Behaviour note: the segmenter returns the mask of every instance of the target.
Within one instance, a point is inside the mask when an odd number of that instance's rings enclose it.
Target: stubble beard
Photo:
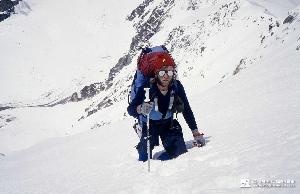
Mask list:
[[[159,77],[157,80],[158,86],[159,84],[162,88],[166,88],[166,90],[169,86],[171,82],[171,80],[161,80]]]

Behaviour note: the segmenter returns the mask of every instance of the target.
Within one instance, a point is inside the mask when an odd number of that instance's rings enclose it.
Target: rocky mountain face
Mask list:
[[[133,25],[136,30],[136,35],[133,37],[127,53],[119,59],[117,63],[110,71],[105,83],[94,83],[88,86],[85,86],[79,93],[75,92],[68,98],[72,101],[78,101],[95,96],[105,90],[108,90],[114,86],[114,79],[122,69],[132,63],[133,58],[139,53],[141,48],[147,45],[150,45],[149,40],[160,30],[163,23],[168,16],[169,11],[174,7],[174,0],[165,0],[158,3],[152,9],[147,8],[153,4],[154,4],[153,0],[145,0],[135,9],[128,15],[127,20],[133,22]],[[112,102],[117,100],[115,99],[113,100],[106,96],[97,106],[97,108],[87,112],[89,115],[104,107],[107,107],[113,104]],[[57,103],[61,103],[66,102],[66,100],[61,101]],[[126,94],[125,90],[123,93]],[[79,98],[78,96],[82,96]],[[116,89],[113,90],[116,91]]]
[[[22,0],[0,0],[0,22],[8,18],[9,16],[10,18],[10,15],[15,13],[15,6]]]
[[[189,0],[182,2],[171,0],[146,0],[128,15],[127,20],[131,21],[136,30],[136,34],[133,38],[128,51],[111,70],[105,83],[101,83],[101,89],[92,94],[98,94],[91,105],[85,109],[86,113],[83,118],[126,98],[129,91],[134,72],[127,70],[126,73],[122,72],[128,65],[137,63],[133,60],[139,53],[140,47],[152,45],[155,39],[160,39],[160,44],[166,45],[174,57],[180,68],[180,74],[182,78],[187,77],[194,69],[196,59],[203,61],[203,70],[198,74],[204,79],[208,77],[206,70],[211,68],[208,61],[212,57],[224,56],[224,52],[231,52],[236,53],[234,59],[229,59],[228,65],[224,62],[223,66],[227,66],[232,72],[223,72],[220,69],[220,77],[213,78],[216,83],[220,83],[229,76],[233,76],[262,58],[261,51],[269,46],[274,38],[278,40],[283,39],[285,35],[281,33],[290,28],[289,26],[296,22],[299,26],[299,19],[297,10],[293,13],[287,14],[286,18],[278,18],[268,13],[268,9],[253,9],[257,12],[246,12],[248,6],[256,6],[244,0],[213,0],[201,1]],[[183,17],[187,22],[180,22],[177,24],[171,24],[179,17]],[[243,51],[236,47],[232,47],[227,45],[239,45],[247,48]]]
[[[152,9],[146,11],[146,9],[154,0],[146,0],[141,4],[134,10],[132,12],[127,18],[128,20],[134,22],[133,26],[135,27],[136,31],[136,35],[132,39],[128,53],[126,55],[119,59],[118,63],[112,68],[109,74],[109,77],[107,81],[107,86],[110,87],[112,86],[112,80],[115,78],[116,74],[120,72],[122,68],[128,65],[132,62],[132,59],[143,46],[149,44],[149,40],[161,29],[161,26],[167,17],[169,12],[174,5],[174,0],[165,0],[161,2]]]
[[[252,3],[246,0],[186,0],[182,1],[170,0],[145,0],[140,4],[125,18],[131,23],[135,30],[135,35],[134,35],[126,53],[124,53],[110,70],[105,81],[90,84],[83,87],[80,91],[76,91],[71,95],[64,98],[58,101],[48,103],[40,106],[53,106],[64,103],[81,101],[87,99],[91,99],[90,105],[84,110],[85,112],[80,119],[82,119],[102,109],[112,105],[127,98],[130,87],[136,66],[136,59],[139,54],[141,47],[163,44],[167,47],[175,59],[179,69],[180,78],[183,79],[194,73],[200,76],[203,80],[210,79],[216,83],[220,83],[229,76],[234,76],[244,69],[250,66],[263,58],[262,51],[273,44],[280,41],[284,42],[289,33],[297,33],[299,24],[299,8],[287,13],[285,18],[279,18],[273,15],[267,8],[263,8]],[[0,0],[0,13],[3,18],[14,12],[14,7],[20,1]],[[295,52],[299,52],[300,44],[299,37],[295,48]],[[217,77],[210,77],[209,71],[217,71]],[[201,72],[194,72],[195,66],[200,66]],[[196,61],[203,61],[200,65]],[[246,10],[255,10],[250,12]]]
[[[169,12],[175,5],[175,0],[165,0],[161,1],[145,0],[135,9],[128,15],[127,20],[132,22],[134,27],[136,31],[136,35],[133,37],[127,53],[119,59],[117,63],[110,71],[105,83],[98,83],[89,87],[99,88],[91,95],[85,95],[89,97],[96,95],[105,89],[107,91],[112,90],[112,93],[110,93],[101,100],[95,107],[94,104],[90,107],[86,109],[87,115],[88,116],[96,112],[100,109],[108,107],[114,104],[112,102],[116,102],[127,97],[128,88],[124,89],[119,88],[114,82],[116,77],[121,71],[124,67],[136,62],[132,59],[137,55],[138,55],[141,49],[142,48],[151,44],[149,40],[157,33],[162,29],[162,25],[166,19],[170,16]],[[123,97],[113,97],[113,94],[119,93],[121,91]],[[133,78],[134,72],[133,75],[126,79],[126,82],[128,82]]]
[[[146,45],[149,45],[149,41],[151,37],[155,35],[161,28],[162,23],[167,17],[170,10],[174,5],[174,0],[165,0],[159,3],[152,9],[145,9],[153,3],[153,0],[146,0],[142,3],[128,15],[127,20],[132,21],[133,25],[136,30],[136,35],[132,39],[128,52],[118,60],[117,64],[110,70],[108,77],[105,83],[96,83],[90,86],[90,87],[94,88],[98,88],[96,92],[90,94],[92,95],[83,95],[89,97],[93,96],[99,92],[103,91],[104,88],[108,89],[113,86],[113,81],[116,76],[124,67],[129,65],[132,61],[133,57],[137,55],[141,48]],[[81,91],[85,94],[87,92]]]

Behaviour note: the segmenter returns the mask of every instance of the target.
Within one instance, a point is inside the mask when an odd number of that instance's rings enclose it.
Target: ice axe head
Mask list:
[[[150,93],[149,92],[150,88],[144,88],[145,92],[145,100],[143,101],[148,102],[150,101]]]

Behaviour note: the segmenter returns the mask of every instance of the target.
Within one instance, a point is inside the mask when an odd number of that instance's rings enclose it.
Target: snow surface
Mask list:
[[[0,23],[0,69],[1,91],[0,104],[21,102],[22,107],[0,111],[0,194],[27,193],[188,193],[300,193],[299,185],[300,177],[300,131],[300,81],[299,50],[295,50],[300,44],[300,33],[299,17],[291,24],[281,24],[291,11],[299,14],[299,1],[291,0],[282,5],[281,1],[240,1],[241,10],[230,20],[231,27],[205,26],[201,40],[193,42],[193,48],[198,48],[203,40],[208,51],[200,55],[190,52],[192,58],[186,58],[184,54],[188,50],[180,49],[174,50],[174,56],[179,65],[179,77],[185,87],[199,127],[205,131],[207,145],[202,148],[195,148],[174,160],[164,162],[151,160],[151,172],[147,173],[147,163],[138,162],[135,147],[139,140],[132,129],[133,119],[125,115],[127,102],[121,101],[82,120],[78,121],[84,109],[97,101],[97,96],[93,99],[49,107],[27,107],[23,104],[41,102],[50,100],[39,95],[52,91],[54,99],[62,93],[70,93],[85,84],[100,81],[127,48],[134,33],[130,24],[125,22],[125,17],[140,2],[134,1],[123,3],[116,1],[108,3],[96,1],[72,1],[71,5],[66,1],[45,1],[27,0],[30,10],[24,4],[27,15],[18,14]],[[187,26],[187,34],[196,34],[198,29],[193,24],[197,18],[209,21],[208,14],[218,10],[218,4],[200,4],[200,11],[182,11],[187,3],[183,1],[175,6],[163,29],[150,40],[154,45],[163,42],[168,31],[178,25]],[[296,180],[296,188],[240,188],[241,180],[246,178],[256,180]],[[107,49],[108,39],[116,29],[122,29],[120,40],[112,43],[116,50]],[[193,137],[183,118],[178,116],[188,145]],[[261,16],[279,21],[281,26],[273,29],[274,36],[268,31],[269,21]],[[134,64],[120,72],[120,80],[133,71]],[[96,24],[102,16],[107,18],[102,24],[108,29],[102,31],[101,25]],[[237,75],[232,74],[242,58],[244,60]],[[161,152],[163,147],[156,147],[155,152]],[[35,73],[29,73],[33,63]],[[98,67],[103,61],[109,64]],[[206,37],[206,32],[211,32],[212,36]],[[87,61],[87,66],[82,67],[83,61]],[[83,14],[84,9],[90,10]],[[22,43],[18,48],[17,42]],[[267,37],[261,42],[263,36]]]
[[[49,95],[47,100],[72,94],[72,92],[78,90],[83,85],[103,81],[107,72],[117,61],[114,55],[119,55],[126,51],[130,43],[133,32],[133,28],[127,23],[125,19],[129,12],[137,5],[137,1],[124,2],[115,0],[109,2],[93,0],[88,1],[82,0],[71,1],[65,0],[54,0],[50,2],[42,2],[35,0],[24,0],[31,9],[25,8],[28,14],[20,14],[14,15],[0,24],[0,39],[1,45],[0,49],[1,55],[0,75],[1,79],[0,86],[1,91],[6,91],[1,94],[0,100],[0,104],[13,103],[36,103],[42,95]],[[40,103],[47,103],[43,98]],[[106,37],[114,37],[114,40]]]

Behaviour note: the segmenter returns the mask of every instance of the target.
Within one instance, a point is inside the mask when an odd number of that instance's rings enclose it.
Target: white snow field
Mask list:
[[[1,80],[0,85],[1,91],[5,91],[5,95],[2,93],[0,104],[10,103],[14,105],[19,103],[38,104],[42,104],[47,102],[69,94],[81,87],[82,85],[100,81],[106,77],[104,76],[116,60],[116,56],[121,55],[128,47],[134,32],[132,28],[125,19],[128,14],[137,4],[137,0],[126,2],[115,0],[109,2],[93,0],[77,0],[71,2],[67,0],[37,1],[39,0],[26,0],[19,5],[19,10],[25,10],[0,23],[1,60],[0,73]],[[106,37],[114,37],[114,40]],[[47,96],[47,101],[45,102],[45,96]]]
[[[0,110],[0,194],[66,194],[121,193],[152,194],[245,193],[296,194],[300,193],[300,67],[299,62],[300,28],[299,1],[294,0],[284,1],[237,1],[241,9],[228,21],[232,24],[223,28],[205,25],[200,37],[193,40],[191,47],[175,49],[172,54],[179,65],[179,77],[185,88],[199,128],[204,130],[207,145],[201,148],[192,148],[186,153],[173,160],[165,161],[151,160],[151,172],[147,173],[147,163],[137,161],[137,153],[134,147],[139,141],[132,127],[134,120],[126,114],[127,100],[122,100],[79,121],[85,109],[98,100],[99,96],[79,102],[73,102],[52,107],[29,107],[25,105],[45,103],[69,94],[87,84],[102,80],[113,65],[127,48],[134,33],[131,23],[124,19],[141,1],[93,1],[47,1],[27,0],[30,10],[20,7],[23,12],[15,15],[0,23],[0,105],[13,105],[19,108]],[[191,1],[176,1],[169,18],[162,28],[150,41],[154,45],[165,41],[168,30],[180,25],[187,29],[185,33],[193,35],[199,31],[193,24],[197,19],[209,21],[208,15],[216,10],[225,2],[233,1],[198,1],[200,9],[193,11],[187,11],[182,8]],[[188,146],[193,138],[181,114],[179,120],[183,127],[185,140]],[[126,78],[135,69],[135,61],[118,76],[116,82]],[[281,24],[272,30],[273,34],[268,30],[270,17],[274,25],[277,21]],[[290,14],[295,16],[294,22],[283,24],[284,19]],[[197,49],[203,44],[208,48],[204,53],[192,52]],[[119,40],[109,41],[113,33],[120,34]],[[240,187],[249,179],[251,188]],[[155,154],[163,150],[162,146],[155,148]],[[268,187],[269,183],[275,182],[277,186]],[[265,180],[265,186],[257,187],[256,183],[262,184]],[[162,0],[152,1],[153,6]],[[117,50],[105,49],[110,46]],[[44,94],[51,92],[47,98]],[[115,32],[120,28],[122,33]]]

